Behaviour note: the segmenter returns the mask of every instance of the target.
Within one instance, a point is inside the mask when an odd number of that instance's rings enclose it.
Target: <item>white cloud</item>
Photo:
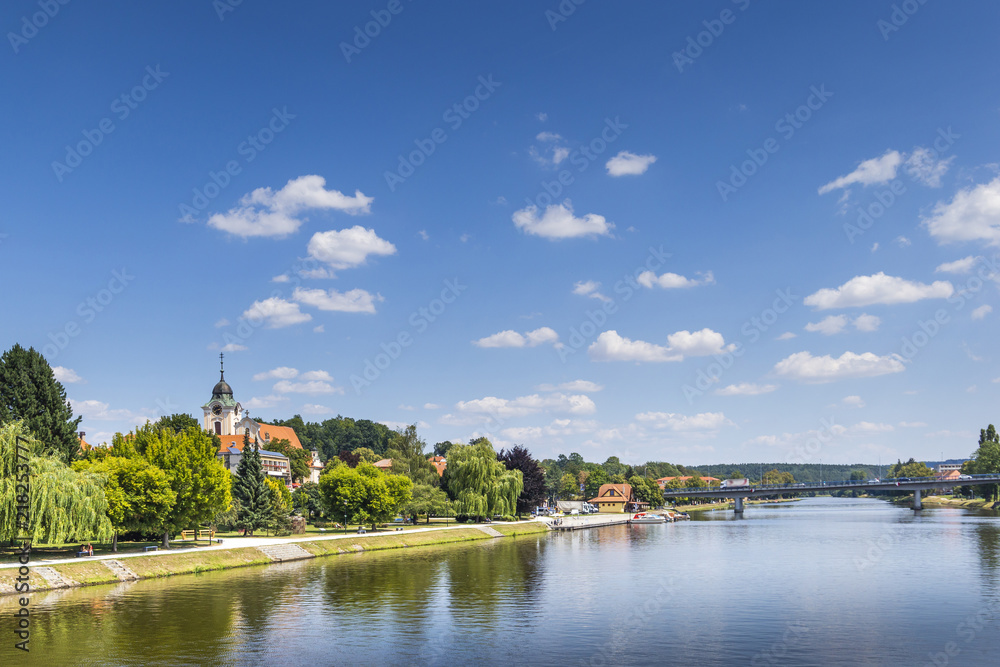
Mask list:
[[[905,368],[899,355],[878,356],[870,352],[859,354],[846,352],[836,359],[829,355],[813,357],[808,351],[793,354],[777,363],[774,368],[777,375],[802,382],[821,383],[852,378],[872,377],[891,373],[902,372]]]
[[[547,206],[543,215],[539,216],[539,210],[534,204],[513,213],[512,219],[516,227],[525,233],[551,239],[559,239],[585,237],[602,235],[609,236],[615,225],[606,221],[605,217],[595,214],[588,214],[582,217],[575,217],[570,201],[566,200],[561,204]]]
[[[309,394],[313,395],[318,394],[344,393],[343,388],[334,386],[328,382],[317,380],[298,382],[293,382],[286,380],[282,380],[273,385],[273,390],[279,394],[296,393]]]
[[[855,170],[848,174],[840,177],[820,187],[818,192],[821,195],[837,189],[846,187],[854,183],[860,183],[865,186],[884,183],[889,181],[896,177],[897,169],[902,162],[902,156],[898,151],[890,150],[880,157],[871,159],[861,162]]]
[[[221,352],[231,352],[244,351],[248,349],[247,347],[236,343],[229,343],[221,348]]]
[[[952,295],[954,291],[952,284],[946,281],[937,281],[929,285],[879,273],[869,276],[857,276],[838,288],[824,288],[805,298],[804,305],[814,306],[818,310],[866,306],[876,304],[888,304],[911,303],[924,299],[937,298],[946,298]]]
[[[861,408],[865,406],[865,403],[861,397],[856,395],[851,395],[842,399],[841,404],[847,407]]]
[[[788,340],[796,338],[798,336],[792,332],[786,332],[775,338],[778,340]]]
[[[931,217],[923,220],[922,224],[940,244],[962,241],[985,241],[989,245],[1000,245],[1000,176],[990,182],[960,190],[949,203],[939,202],[935,205]]]
[[[548,392],[560,390],[573,392],[590,393],[598,392],[603,390],[603,386],[591,381],[581,380],[576,380],[557,385],[547,384],[538,385],[535,390]]]
[[[961,259],[946,263],[942,263],[935,268],[935,272],[943,272],[961,274],[968,274],[976,263],[977,257],[971,255]]]
[[[775,391],[778,387],[777,385],[769,384],[762,385],[750,383],[739,383],[741,384],[731,385],[715,390],[715,394],[721,396],[734,396],[741,395],[750,396],[759,395]]]
[[[918,422],[910,422],[902,421],[897,425],[902,428],[923,428],[927,427],[927,423],[916,421]]]
[[[263,396],[265,397],[253,397],[243,405],[247,408],[256,410],[260,409],[277,407],[280,402],[289,400],[287,397],[274,395]]]
[[[474,345],[484,348],[533,347],[546,343],[556,343],[559,335],[552,329],[548,327],[542,327],[522,334],[512,330],[505,330],[489,336],[473,341]]]
[[[825,335],[833,335],[841,332],[847,324],[847,315],[840,315],[838,316],[829,316],[816,323],[807,323],[804,328],[807,332],[819,332]]]
[[[876,316],[865,314],[861,314],[851,322],[858,331],[867,332],[872,332],[877,331],[881,323],[881,319]]]
[[[612,299],[598,291],[601,283],[593,281],[580,281],[574,284],[573,294],[591,297],[606,302],[611,301]]]
[[[309,209],[326,209],[339,210],[349,214],[369,213],[373,198],[364,196],[359,190],[351,198],[338,191],[325,189],[325,179],[317,175],[307,175],[289,181],[282,189],[275,192],[270,187],[259,188],[241,198],[239,206],[223,214],[218,212],[209,218],[208,225],[234,235],[246,238],[255,236],[282,237],[297,231],[302,222],[298,214]]]
[[[900,235],[895,238],[894,242],[897,246],[901,248],[905,248],[911,246],[912,242],[907,237]]]
[[[848,431],[853,434],[856,433],[870,433],[891,432],[895,430],[892,425],[883,423],[875,423],[863,421],[849,427]]]
[[[221,318],[213,325],[217,328],[219,328],[224,327],[229,325],[230,324],[229,320],[225,318]]]
[[[715,280],[712,272],[708,271],[703,273],[698,273],[699,279],[690,279],[681,275],[669,272],[657,277],[655,273],[651,271],[644,271],[636,279],[639,284],[648,288],[659,287],[664,289],[685,288],[702,285],[714,284]]]
[[[74,413],[81,415],[87,420],[114,421],[126,421],[133,424],[140,425],[152,420],[148,417],[126,409],[110,409],[109,404],[101,401],[92,399],[79,401],[71,398],[69,402]]]
[[[650,154],[644,155],[639,155],[623,150],[606,162],[606,167],[608,174],[614,177],[626,175],[640,175],[646,172],[650,165],[654,163],[658,158]]]
[[[429,234],[425,231],[427,230],[420,230],[417,232],[421,239],[425,241],[429,240]]]
[[[515,442],[554,440],[561,442],[564,437],[583,434],[593,434],[598,428],[598,423],[592,420],[566,419],[556,419],[546,426],[511,427],[500,432],[506,438]]]
[[[544,142],[552,142],[561,140],[563,138],[559,134],[546,131],[543,131],[536,135],[536,140]]]
[[[83,379],[72,369],[60,366],[51,367],[55,378],[55,379],[62,384],[70,384],[83,382]]]
[[[325,329],[325,325],[319,325],[313,328],[313,332],[318,333],[324,333]]]
[[[873,253],[877,251],[879,247],[879,243],[877,242],[875,242],[871,248],[871,252]]]
[[[934,151],[921,147],[916,147],[906,160],[905,169],[910,176],[924,185],[930,187],[941,187],[941,178],[947,171],[955,156],[946,159],[936,160]]]
[[[369,256],[374,255],[386,256],[395,254],[397,250],[393,244],[377,236],[374,230],[356,224],[356,226],[338,231],[317,232],[310,240],[307,247],[310,257],[322,262],[337,270],[357,267],[365,264]]]
[[[333,377],[326,371],[320,370],[316,370],[303,373],[299,378],[301,381],[310,381],[317,380],[331,382],[333,381]]]
[[[545,411],[575,414],[590,414],[596,411],[596,405],[588,396],[580,394],[576,395],[554,393],[543,396],[536,394],[510,399],[506,399],[490,396],[479,399],[458,402],[455,407],[457,411],[470,415],[500,418],[518,417]]]
[[[734,349],[734,345],[725,346],[723,335],[705,327],[701,331],[691,332],[684,330],[671,334],[667,338],[671,352],[678,352],[685,356],[704,356],[718,354]]]
[[[279,297],[272,297],[262,301],[255,301],[248,310],[244,311],[242,317],[252,322],[262,320],[266,322],[268,328],[280,328],[308,321],[312,319],[310,314],[300,312],[298,304],[289,302]]]
[[[993,309],[990,305],[983,305],[974,309],[971,313],[971,318],[974,320],[980,320],[984,319],[987,314],[991,313]]]
[[[552,162],[555,166],[559,164],[570,155],[570,151],[568,148],[562,147],[557,147],[553,149],[553,153]]]
[[[270,379],[290,379],[295,378],[298,374],[298,370],[291,367],[277,367],[273,369],[265,372],[258,373],[252,376],[252,381],[258,381]]]
[[[302,412],[305,414],[331,414],[335,411],[323,405],[307,403],[302,406]]]
[[[290,282],[290,277],[286,274],[282,274],[272,277],[271,282],[278,283],[285,283]]]
[[[442,406],[437,404],[431,403],[425,403],[423,407],[428,410],[436,410],[441,409]]]
[[[624,361],[647,362],[663,362],[680,361],[684,355],[673,353],[666,347],[643,341],[636,341],[620,336],[614,329],[600,334],[596,341],[589,346],[588,353],[591,359],[595,361]]]
[[[536,117],[539,121],[544,122],[548,119],[548,114],[544,112],[540,112],[536,114]]]
[[[400,404],[397,409],[408,411],[414,411],[415,407],[410,405],[404,404]]]
[[[297,287],[293,292],[292,298],[296,301],[312,306],[324,311],[346,312],[375,313],[374,302],[383,300],[380,294],[373,295],[362,289],[353,289],[343,293],[333,289],[327,291],[322,289],[308,289]]]
[[[730,426],[734,425],[722,412],[708,413],[700,413],[690,416],[676,413],[656,412],[644,412],[636,415],[636,421],[648,423],[655,428],[677,431],[715,431],[724,426]]]

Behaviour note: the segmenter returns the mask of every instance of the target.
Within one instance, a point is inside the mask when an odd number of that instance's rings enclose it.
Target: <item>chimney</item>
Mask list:
[[[84,440],[85,434],[85,432],[84,431],[80,431],[78,435],[81,440]]]

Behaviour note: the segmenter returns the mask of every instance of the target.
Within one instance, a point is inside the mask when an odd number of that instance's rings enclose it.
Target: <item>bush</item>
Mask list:
[[[470,521],[470,516],[466,514],[459,514],[455,516],[455,521],[458,523],[465,523],[469,521]]]
[[[502,518],[503,522],[504,521],[512,522],[517,520],[516,519],[513,515],[504,515]]]

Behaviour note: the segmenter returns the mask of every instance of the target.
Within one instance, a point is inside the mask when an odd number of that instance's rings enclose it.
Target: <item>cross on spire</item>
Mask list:
[[[224,354],[220,352],[220,380],[224,380]]]

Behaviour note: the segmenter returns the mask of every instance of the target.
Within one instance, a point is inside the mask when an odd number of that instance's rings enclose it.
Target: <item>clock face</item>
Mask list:
[[[217,416],[220,415],[222,410],[220,405],[216,404],[218,405],[213,406],[212,410],[213,414]]]

